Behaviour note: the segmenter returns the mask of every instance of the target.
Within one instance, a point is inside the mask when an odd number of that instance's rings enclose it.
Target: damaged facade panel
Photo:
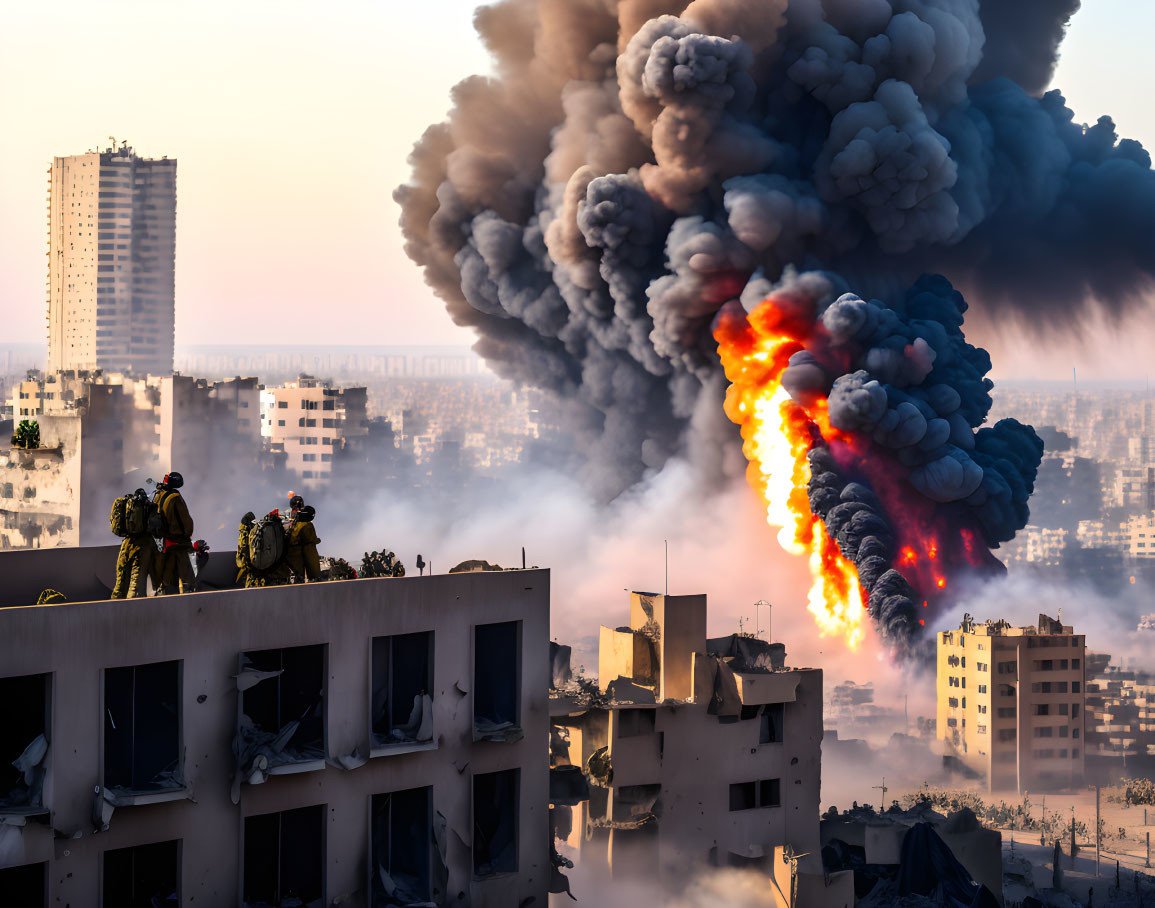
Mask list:
[[[522,736],[520,711],[521,691],[521,630],[519,621],[476,625],[474,632],[474,677],[473,695],[475,740],[505,741],[518,739]]]
[[[280,812],[246,817],[244,823],[243,908],[268,908],[291,905],[304,906],[321,905],[323,897],[325,805],[317,805]]]
[[[432,787],[423,788],[373,795],[371,804],[370,877],[371,907],[376,908],[424,904],[441,900],[443,893],[434,889],[432,869],[434,849],[432,815]]]
[[[151,908],[155,906],[180,904],[179,877],[180,841],[174,840],[104,851],[103,864],[102,905],[129,908]]]
[[[175,661],[106,669],[104,673],[104,747],[103,786],[112,803],[165,792],[177,792],[184,789],[181,761],[180,702],[180,663]]]
[[[371,745],[374,750],[432,743],[435,733],[433,724],[434,660],[434,633],[431,631],[374,638],[372,645],[372,714]]]
[[[50,717],[50,675],[37,674],[0,679],[0,814],[36,815],[44,810],[43,789],[48,762]]]
[[[314,768],[325,758],[325,645],[314,645],[246,652],[241,655],[237,686],[243,689],[240,696],[236,750],[240,777],[251,784],[259,784],[268,775]]]
[[[520,786],[520,770],[512,769],[491,773],[474,775],[473,780],[473,865],[475,877],[479,879],[505,873],[515,873],[518,868],[518,821]]]

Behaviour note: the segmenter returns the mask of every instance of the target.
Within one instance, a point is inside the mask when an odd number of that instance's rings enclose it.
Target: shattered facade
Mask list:
[[[1083,784],[1085,753],[1086,637],[1075,634],[1072,627],[1040,614],[1037,626],[1011,627],[1005,620],[977,624],[966,614],[958,630],[939,632],[937,654],[937,733],[947,756],[986,779],[989,791],[1058,790]]]
[[[1086,740],[1087,773],[1104,782],[1113,784],[1123,777],[1149,775],[1155,770],[1155,677],[1149,673],[1111,664],[1112,657],[1107,654],[1088,653],[1087,657]]]
[[[785,646],[742,635],[707,639],[705,595],[675,596],[633,592],[629,626],[601,629],[597,691],[568,686],[552,699],[551,766],[581,768],[589,783],[589,799],[570,806],[554,804],[556,839],[582,862],[599,862],[614,879],[638,876],[675,885],[700,865],[771,867],[774,855],[794,855],[795,874],[814,871],[821,880],[818,827],[822,725],[822,671],[785,668]],[[807,904],[827,904],[825,883],[821,900]],[[565,677],[555,668],[555,686]]]
[[[0,549],[103,544],[110,540],[108,514],[113,499],[162,475],[177,464],[190,488],[204,489],[210,483],[221,489],[235,478],[249,475],[267,466],[261,450],[258,379],[250,377],[211,382],[178,375],[133,378],[118,374],[60,372],[31,375],[15,389],[12,404],[40,423],[41,447],[29,450],[8,445],[7,437],[0,440]]]
[[[549,884],[548,769],[541,748],[547,736],[549,574],[537,569],[197,593],[177,597],[0,609],[0,691],[6,716],[0,742],[0,868],[45,893],[29,904],[135,904],[174,896],[181,905],[455,905],[496,908],[545,903]]]

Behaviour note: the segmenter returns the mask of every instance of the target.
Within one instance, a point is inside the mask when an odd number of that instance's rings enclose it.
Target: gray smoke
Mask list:
[[[508,0],[478,10],[476,27],[495,59],[495,76],[460,83],[448,121],[431,127],[413,150],[413,181],[397,190],[408,249],[459,324],[476,329],[478,350],[500,375],[553,391],[585,440],[588,483],[609,498],[687,450],[711,472],[734,462],[735,431],[717,429],[722,387],[711,326],[720,307],[780,278],[788,266],[832,272],[863,297],[895,304],[921,272],[944,272],[976,301],[1029,324],[1075,328],[1100,306],[1117,315],[1137,304],[1155,272],[1155,182],[1143,147],[1118,137],[1109,118],[1085,130],[1048,84],[1075,0]],[[953,484],[957,494],[974,485],[975,471],[942,461],[919,480],[927,490]],[[877,392],[846,383],[847,407],[877,406]],[[890,430],[896,439],[922,428],[905,409]],[[872,375],[920,366],[881,355]],[[954,428],[930,426],[934,439]]]

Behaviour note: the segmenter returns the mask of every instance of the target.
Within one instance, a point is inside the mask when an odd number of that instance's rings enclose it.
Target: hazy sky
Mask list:
[[[47,167],[52,157],[106,146],[109,135],[128,140],[142,155],[178,157],[177,343],[470,343],[470,333],[454,327],[402,250],[392,189],[407,178],[406,153],[427,124],[444,116],[454,82],[489,66],[472,30],[472,0],[332,0],[326,4],[261,0],[130,0],[33,2],[25,0],[0,6],[0,333],[0,341],[42,341],[44,333]],[[1112,114],[1123,133],[1155,149],[1155,114],[1148,101],[1155,65],[1144,42],[1155,26],[1155,6],[1116,0],[1087,0],[1073,22],[1056,82],[1082,121]],[[1068,375],[1074,361],[1087,376],[1142,375],[1155,329],[1155,317],[1138,318],[1110,341],[1106,328],[1082,351],[1062,345],[996,351],[997,375]],[[999,346],[999,338],[984,330],[979,340]]]

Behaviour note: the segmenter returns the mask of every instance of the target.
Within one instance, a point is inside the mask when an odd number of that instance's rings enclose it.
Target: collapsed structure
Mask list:
[[[1084,775],[1085,671],[1085,636],[1075,634],[1072,627],[1040,613],[1037,625],[1013,628],[1004,619],[977,625],[968,613],[958,629],[938,633],[937,676],[937,733],[950,760],[985,778],[989,790],[1041,791],[1080,786]]]
[[[534,570],[203,592],[173,598],[0,608],[0,639],[10,641],[0,661],[0,699],[8,705],[0,741],[0,816],[0,888],[5,904],[135,904],[153,897],[205,905],[454,904],[502,908],[546,901],[551,874],[547,818],[548,772],[542,751],[547,735],[549,573]],[[3,559],[64,556],[82,549],[2,554]]]
[[[854,901],[849,876],[824,877],[819,851],[820,750],[822,737],[822,670],[785,668],[785,646],[744,635],[707,639],[705,595],[674,596],[632,592],[628,627],[601,628],[597,690],[569,685],[551,700],[551,767],[580,767],[589,785],[589,800],[555,801],[555,831],[562,850],[584,864],[589,861],[615,878],[641,876],[676,885],[701,864],[756,867],[772,876],[773,895],[780,905],[849,905]],[[566,673],[555,666],[555,685],[564,684]]]

